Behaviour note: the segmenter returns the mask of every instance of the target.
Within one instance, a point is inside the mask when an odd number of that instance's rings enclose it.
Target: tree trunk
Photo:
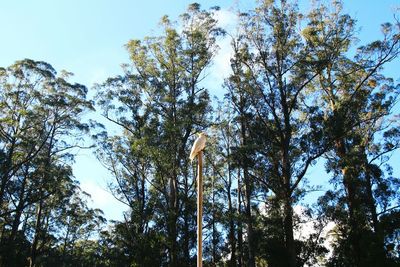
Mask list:
[[[248,171],[248,160],[247,155],[242,155],[243,171],[243,180],[245,187],[245,211],[247,231],[248,255],[248,261],[247,263],[248,267],[255,267],[254,245],[253,236],[253,228],[251,210],[251,202],[252,188],[250,178]],[[241,114],[241,145],[242,147],[246,148],[247,144],[247,134],[245,120],[244,115],[244,110],[242,107]]]
[[[43,176],[39,182],[40,186],[39,193],[40,200],[38,204],[36,220],[35,225],[35,232],[33,241],[31,246],[31,250],[29,260],[29,266],[31,267],[35,266],[37,257],[38,249],[38,244],[43,232],[41,224],[42,214],[44,201],[43,196],[44,192],[43,191],[45,184],[49,177],[49,171],[48,171],[51,167],[51,154],[56,131],[56,127],[53,127],[50,136],[48,146],[47,154],[45,159]]]
[[[11,142],[7,157],[2,167],[2,173],[4,170],[4,172],[1,177],[0,194],[0,214],[2,213],[3,209],[3,203],[5,195],[5,191],[7,186],[7,184],[10,178],[10,172],[12,165],[12,159],[14,152],[16,140],[14,136]]]
[[[284,192],[282,193],[283,201],[284,208],[283,209],[284,215],[283,213],[284,233],[287,261],[287,267],[296,267],[297,265],[296,256],[296,252],[294,240],[293,221],[292,194],[291,196],[291,176],[289,160],[288,153],[288,147],[286,147],[283,152],[283,180],[284,178],[283,184]]]
[[[238,185],[237,191],[238,196],[237,199],[237,213],[238,217],[237,221],[238,233],[238,267],[242,267],[243,261],[243,238],[242,227],[241,208],[241,189],[240,172],[240,168],[238,171]]]
[[[37,248],[41,233],[41,220],[43,200],[40,200],[38,205],[37,208],[36,216],[35,229],[34,239],[33,239],[30,252],[29,261],[29,267],[34,267],[36,263],[37,255]]]
[[[232,205],[231,186],[232,183],[231,178],[231,173],[230,166],[228,166],[228,181],[227,192],[228,204],[229,224],[229,232],[228,236],[231,252],[231,256],[229,262],[229,266],[232,267],[236,266],[236,245],[235,230],[234,213]]]
[[[189,227],[190,223],[190,217],[192,216],[190,212],[188,202],[189,204],[189,189],[188,180],[188,176],[187,174],[185,175],[184,190],[185,190],[184,195],[183,203],[185,203],[185,207],[183,213],[184,224],[183,225],[183,253],[185,258],[185,262],[186,266],[190,266],[190,231]]]
[[[217,250],[218,239],[217,238],[217,231],[215,221],[216,214],[215,209],[215,196],[214,185],[215,175],[215,171],[214,169],[214,174],[212,180],[212,186],[211,190],[212,198],[212,266],[216,266]]]
[[[168,220],[170,221],[168,222],[169,228],[169,236],[170,256],[169,254],[170,260],[170,266],[173,267],[179,267],[178,265],[177,252],[177,228],[176,221],[177,223],[176,204],[177,200],[176,191],[176,178],[174,177],[175,178],[171,178],[169,182],[170,192],[169,207],[170,205]]]
[[[350,171],[347,163],[345,163],[347,155],[347,150],[345,144],[345,140],[341,139],[336,142],[336,149],[338,154],[340,158],[344,163],[341,168],[341,170],[343,177],[343,184],[345,188],[347,196],[347,202],[349,210],[349,225],[350,227],[349,240],[353,251],[352,251],[354,263],[356,267],[361,267],[361,261],[360,234],[361,226],[359,225],[357,215],[360,208],[357,200],[356,193],[357,188],[356,181],[357,177],[354,177],[354,174]]]
[[[376,210],[376,206],[375,201],[372,190],[372,186],[371,175],[369,170],[369,166],[367,165],[365,172],[366,182],[366,189],[369,209],[371,213],[371,217],[373,225],[373,228],[375,233],[379,233],[380,231],[379,223],[377,214]]]
[[[20,187],[19,200],[18,204],[16,208],[15,215],[12,227],[10,238],[10,242],[14,242],[15,239],[17,234],[20,223],[21,216],[24,209],[25,204],[25,200],[29,197],[30,193],[28,192],[25,196],[26,189],[26,185],[28,180],[29,174],[29,164],[28,164],[25,169],[25,170],[22,182]]]
[[[251,186],[247,169],[246,167],[244,170],[244,176],[243,176],[245,183],[245,212],[246,216],[247,232],[248,254],[248,261],[247,266],[250,267],[255,267],[254,245],[253,236],[253,226],[252,222],[251,205]]]
[[[291,199],[290,197],[286,197],[284,204],[284,224],[285,242],[287,257],[288,266],[291,267],[295,267],[297,266],[296,261],[296,253],[294,240],[293,223],[293,211],[291,203]]]
[[[235,225],[235,213],[234,208],[232,202],[232,179],[231,156],[231,149],[230,151],[231,143],[231,129],[229,122],[226,134],[226,138],[227,138],[226,142],[227,146],[226,147],[227,153],[226,160],[227,158],[228,178],[226,185],[227,189],[228,211],[229,228],[228,237],[231,255],[228,264],[229,267],[233,267],[237,266],[236,252],[236,248]]]
[[[365,172],[366,184],[367,202],[368,208],[371,214],[372,224],[374,232],[374,238],[375,244],[374,249],[377,256],[375,260],[376,263],[383,263],[386,259],[384,244],[384,235],[380,226],[376,209],[376,205],[372,190],[373,183],[372,185],[370,166],[368,162],[366,162]]]
[[[25,203],[25,188],[27,180],[27,173],[25,173],[25,175],[21,185],[18,204],[16,208],[14,219],[13,221],[10,235],[8,239],[8,245],[4,247],[6,247],[7,251],[4,251],[3,255],[7,257],[3,257],[3,262],[1,266],[11,266],[12,262],[14,262],[15,258],[17,254],[15,249],[16,243],[16,238],[18,233],[18,229],[21,222],[21,218]]]

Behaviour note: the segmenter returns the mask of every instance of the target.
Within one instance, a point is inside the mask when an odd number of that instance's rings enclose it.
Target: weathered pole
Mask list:
[[[203,152],[199,150],[198,154],[198,158],[197,179],[197,267],[202,267],[202,223],[203,203],[203,186],[202,169],[203,161],[202,163],[202,158]]]
[[[192,147],[189,158],[192,162],[196,156],[198,157],[197,176],[197,267],[202,267],[202,223],[203,201],[203,190],[202,165],[202,157],[203,153],[202,151],[205,147],[207,135],[204,133],[200,133],[198,137],[195,141]]]

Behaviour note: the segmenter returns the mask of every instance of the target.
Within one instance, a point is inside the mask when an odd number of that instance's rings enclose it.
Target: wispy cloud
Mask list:
[[[80,186],[82,190],[91,195],[91,198],[88,203],[91,208],[98,208],[102,210],[108,220],[121,220],[123,211],[127,210],[127,207],[115,199],[113,195],[108,191],[107,180],[110,179],[108,171],[104,168],[96,158],[91,151],[81,150],[76,157],[76,162],[73,167],[74,175],[80,179]]]
[[[231,73],[230,59],[233,55],[233,50],[231,45],[232,37],[231,37],[236,29],[238,20],[236,14],[232,11],[228,9],[222,9],[216,12],[216,18],[218,22],[218,27],[222,28],[229,33],[229,34],[218,40],[217,45],[218,43],[219,48],[214,58],[213,64],[210,68],[208,72],[208,77],[206,82],[206,86],[210,89],[211,93],[221,98],[223,93],[222,86],[224,81]]]
[[[109,220],[121,220],[123,211],[126,210],[126,206],[116,200],[113,196],[104,186],[99,184],[95,182],[90,181],[86,181],[81,183],[81,189],[87,193],[91,195],[91,199],[88,204],[93,208],[98,208],[103,210],[105,217]]]

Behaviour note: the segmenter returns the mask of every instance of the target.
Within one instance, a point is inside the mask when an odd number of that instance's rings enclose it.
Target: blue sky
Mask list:
[[[64,69],[74,73],[73,81],[85,84],[90,88],[95,82],[101,82],[108,77],[121,73],[120,64],[128,62],[128,55],[123,46],[131,39],[140,39],[147,35],[151,35],[156,30],[159,19],[166,14],[175,19],[181,14],[192,1],[180,0],[169,1],[163,0],[149,0],[145,1],[133,0],[8,0],[0,0],[0,52],[0,66],[5,67],[20,59],[27,58],[46,61],[59,71]],[[105,191],[106,183],[109,179],[107,173],[97,161],[90,151],[80,151],[74,169],[75,176],[80,180],[83,188],[92,194],[93,200],[92,205],[103,209],[108,219],[120,219],[123,206],[119,204]],[[360,31],[359,37],[362,44],[380,37],[380,23],[393,20],[394,9],[400,6],[400,0],[348,0],[343,2],[346,11],[358,20]],[[224,76],[227,72],[229,64],[224,63],[229,56],[229,40],[221,41],[221,50],[215,65],[216,70],[209,77],[209,83],[213,94],[221,94],[222,90],[220,85]],[[233,19],[229,12],[230,7],[237,5],[243,10],[250,8],[253,2],[248,0],[237,1],[233,0],[213,1],[196,1],[205,8],[217,5],[222,8],[221,19],[225,25],[229,25]],[[400,58],[385,69],[387,75],[394,77],[397,81],[400,77]],[[320,170],[315,168],[311,172],[313,176],[319,176]],[[398,153],[392,162],[400,166]],[[306,9],[310,1],[303,1],[301,7]],[[399,170],[395,167],[396,172],[400,175]]]

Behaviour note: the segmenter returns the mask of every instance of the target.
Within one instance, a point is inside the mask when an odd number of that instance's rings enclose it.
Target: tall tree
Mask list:
[[[385,122],[395,104],[398,93],[392,79],[388,79],[382,75],[383,66],[397,57],[400,52],[400,43],[398,27],[387,23],[382,25],[383,39],[358,48],[352,58],[350,52],[354,41],[354,20],[347,15],[343,14],[341,3],[334,2],[331,10],[323,5],[317,7],[309,15],[309,23],[303,34],[308,44],[314,51],[314,59],[323,60],[328,62],[326,69],[319,73],[316,86],[320,92],[321,105],[329,119],[329,129],[330,138],[334,144],[334,150],[328,159],[329,168],[335,171],[336,178],[335,183],[343,185],[343,198],[341,202],[349,207],[347,211],[343,206],[345,214],[339,218],[344,218],[340,222],[346,241],[342,240],[344,246],[342,252],[346,255],[342,264],[356,266],[376,265],[385,261],[383,242],[377,242],[379,229],[375,199],[371,177],[375,175],[381,176],[380,168],[370,162],[395,149],[398,144],[391,142],[384,147],[375,144],[376,137],[386,131],[386,135],[396,139],[396,131],[387,128],[391,125]],[[375,241],[368,239],[370,226],[374,228]],[[364,246],[367,242],[378,246]]]
[[[325,152],[328,147],[323,137],[323,116],[318,107],[312,104],[314,96],[306,91],[307,86],[316,78],[317,73],[310,65],[324,67],[324,61],[308,61],[307,56],[310,50],[305,44],[300,36],[299,27],[300,15],[297,10],[296,4],[285,1],[264,1],[252,12],[242,14],[241,27],[241,33],[238,39],[233,42],[235,54],[232,60],[233,74],[230,80],[231,91],[230,98],[236,105],[241,127],[242,146],[245,150],[243,154],[248,159],[253,152],[253,160],[240,160],[249,163],[243,169],[243,175],[245,188],[247,222],[249,238],[251,238],[251,213],[249,209],[251,198],[251,186],[257,181],[263,184],[266,189],[271,191],[276,198],[284,229],[282,238],[286,252],[281,266],[297,266],[301,261],[298,257],[299,250],[296,246],[294,238],[294,220],[293,207],[301,196],[299,186],[311,164]],[[254,256],[252,252],[252,243],[249,239],[249,265],[254,267]],[[263,170],[262,174],[255,172],[260,166]],[[253,164],[251,171],[249,165]]]
[[[249,130],[252,119],[250,99],[246,94],[248,92],[249,88],[246,83],[248,80],[241,67],[241,63],[233,59],[232,62],[233,73],[234,73],[226,83],[228,90],[227,98],[234,108],[236,116],[234,122],[237,126],[236,136],[239,136],[240,143],[235,145],[231,144],[229,145],[233,147],[232,159],[229,159],[238,170],[238,180],[242,175],[242,179],[244,186],[244,199],[245,209],[244,214],[247,231],[248,261],[248,266],[255,266],[254,243],[254,239],[253,218],[251,210],[251,202],[254,189],[254,182],[251,178],[249,171],[252,159],[251,156],[254,152],[251,148],[249,140]],[[234,42],[236,55],[238,55],[238,48]],[[238,201],[240,201],[240,197],[238,195]]]
[[[74,155],[70,153],[73,148],[80,147],[82,134],[88,130],[89,126],[79,120],[81,116],[85,111],[92,109],[92,103],[85,99],[87,91],[86,87],[80,84],[73,84],[68,82],[69,73],[63,72],[58,76],[55,70],[48,63],[26,59],[16,63],[5,69],[1,69],[1,84],[0,107],[2,111],[0,143],[6,159],[1,162],[1,188],[0,192],[1,214],[4,219],[1,223],[2,232],[1,237],[2,254],[1,259],[5,265],[15,264],[14,259],[18,260],[16,256],[17,239],[22,238],[30,241],[30,265],[34,267],[40,248],[46,241],[47,231],[50,226],[46,212],[51,212],[51,208],[47,201],[62,193],[62,189],[56,186],[64,183],[69,187],[73,183],[70,165]],[[30,230],[33,235],[29,236],[26,228],[19,234],[22,220],[25,228],[33,219],[34,225]],[[35,208],[35,214],[31,213]]]
[[[194,245],[194,222],[192,216],[194,212],[194,178],[188,159],[187,153],[192,134],[207,127],[210,108],[209,96],[205,88],[199,86],[205,74],[205,69],[209,66],[216,51],[216,38],[221,32],[216,26],[213,11],[201,11],[199,4],[192,4],[181,18],[180,31],[166,16],[161,20],[162,31],[159,37],[148,37],[143,40],[131,40],[127,45],[131,58],[132,71],[128,71],[121,79],[123,87],[110,80],[103,85],[99,97],[106,118],[122,127],[123,131],[122,137],[113,138],[122,141],[121,146],[131,152],[117,157],[117,151],[110,145],[108,152],[114,160],[106,163],[110,168],[115,168],[113,172],[119,182],[123,181],[124,188],[116,192],[119,196],[135,189],[125,187],[126,181],[134,181],[134,188],[137,183],[145,184],[143,188],[151,201],[152,215],[148,220],[153,222],[153,228],[160,232],[165,248],[160,254],[166,256],[169,266],[188,266],[192,264],[190,252]],[[136,194],[130,206],[132,212],[136,211],[137,197],[142,196]],[[135,168],[147,164],[145,173]],[[132,165],[136,161],[141,163]]]

